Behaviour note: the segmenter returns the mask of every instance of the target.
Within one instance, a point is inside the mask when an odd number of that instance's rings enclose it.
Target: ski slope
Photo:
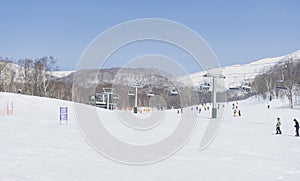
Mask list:
[[[292,110],[286,107],[287,102],[275,99],[270,103],[271,109],[267,110],[267,102],[254,97],[237,103],[242,113],[242,117],[233,117],[231,102],[226,105],[226,110],[222,124],[217,136],[210,146],[203,151],[199,151],[200,140],[208,120],[209,112],[202,110],[197,128],[188,143],[178,152],[169,158],[160,162],[148,165],[134,166],[121,164],[107,159],[92,149],[82,136],[74,115],[73,104],[67,101],[6,93],[0,93],[0,109],[5,109],[6,103],[13,101],[14,109],[14,114],[9,116],[0,116],[0,180],[83,180],[132,181],[163,181],[168,180],[177,181],[222,180],[238,181],[242,180],[246,181],[261,180],[267,181],[282,180],[300,180],[300,138],[287,135],[294,135],[293,118],[300,120],[300,106]],[[126,130],[123,125],[116,121],[113,112],[99,109],[98,113],[108,119],[104,123],[114,136],[136,142],[144,141],[132,131]],[[157,132],[145,136],[150,141],[158,139],[167,135],[176,127],[176,121],[170,120],[179,117],[175,110],[171,110],[166,112],[169,117]],[[69,106],[69,124],[59,124],[59,109],[60,105]],[[277,116],[281,116],[283,136],[273,135]]]

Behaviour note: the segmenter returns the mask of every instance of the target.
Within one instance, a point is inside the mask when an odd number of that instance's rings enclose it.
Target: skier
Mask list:
[[[233,102],[232,107],[233,110],[235,108],[235,104]]]
[[[294,118],[295,126],[294,125],[296,134],[295,136],[299,137],[299,122],[295,119]]]
[[[201,112],[201,108],[199,108],[199,115]]]
[[[236,114],[237,112],[235,108],[234,113],[234,117],[236,117]]]
[[[241,115],[241,110],[239,108],[238,112],[239,118]]]
[[[279,116],[277,119],[276,128],[276,134],[282,134],[281,130],[280,129],[281,124]]]
[[[270,105],[268,105],[267,108],[270,109]]]

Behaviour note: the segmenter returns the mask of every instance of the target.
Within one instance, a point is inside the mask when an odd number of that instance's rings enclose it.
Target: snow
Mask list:
[[[51,74],[52,75],[58,78],[61,78],[69,75],[74,72],[76,71],[52,71]]]
[[[121,164],[110,160],[98,153],[86,142],[81,133],[74,115],[73,103],[61,100],[6,93],[0,93],[0,110],[5,109],[6,102],[14,101],[14,114],[9,116],[0,116],[0,180],[107,180],[111,181],[120,180],[130,181],[173,180],[177,181],[188,180],[243,180],[247,181],[260,180],[298,180],[300,176],[300,138],[287,135],[294,135],[293,118],[300,119],[300,106],[293,109],[287,108],[287,102],[276,98],[270,104],[271,108],[267,109],[268,102],[254,97],[237,103],[242,113],[242,117],[233,117],[232,102],[226,103],[226,111],[218,135],[209,147],[203,151],[199,151],[199,145],[203,131],[208,122],[207,116],[211,113],[202,110],[197,128],[188,143],[178,152],[169,158],[160,162],[148,165],[134,166]],[[142,132],[138,136],[116,120],[112,111],[97,109],[98,113],[106,118],[105,124],[110,132],[118,137],[138,143],[142,141]],[[177,110],[169,110],[166,114],[166,121],[158,131],[146,136],[150,141],[160,139],[170,133],[170,130],[174,129],[178,117]],[[69,106],[69,124],[59,124],[59,106]],[[281,117],[283,135],[272,135],[275,131],[276,117]]]
[[[241,65],[234,65],[223,67],[221,67],[222,71],[222,73],[226,78],[224,82],[226,88],[232,87],[239,86],[244,83],[250,83],[254,79],[256,75],[261,74],[265,72],[277,63],[284,61],[290,60],[292,59],[296,61],[300,61],[300,50],[294,52],[284,56],[275,57],[271,58],[266,58],[252,62],[252,63]],[[188,79],[192,81],[194,86],[198,86],[204,82],[211,82],[211,79],[209,79],[203,78],[203,75],[207,73],[206,71],[202,71],[196,73],[185,76],[178,77],[177,80],[183,83],[184,83],[188,82],[186,80]]]

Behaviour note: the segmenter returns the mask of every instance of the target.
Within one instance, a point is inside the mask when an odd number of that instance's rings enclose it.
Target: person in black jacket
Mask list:
[[[296,135],[294,135],[298,137],[299,135],[299,122],[295,119],[294,118],[295,126],[294,125],[295,129]]]

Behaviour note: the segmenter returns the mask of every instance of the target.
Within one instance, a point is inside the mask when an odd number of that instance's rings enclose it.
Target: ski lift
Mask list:
[[[95,96],[95,102],[96,106],[99,105],[105,105],[106,103],[106,95],[101,93],[96,93]]]
[[[153,97],[154,97],[154,94],[152,90],[150,90],[147,95],[147,97],[150,97],[148,98]]]
[[[200,86],[200,90],[207,91],[210,89],[210,84],[206,82]]]
[[[119,100],[119,95],[117,94],[113,94],[113,97],[111,97],[115,100]]]
[[[129,96],[135,96],[135,91],[133,90],[129,90],[128,93]]]
[[[241,86],[241,88],[243,91],[250,92],[252,88],[250,83],[248,84],[249,83],[245,83],[245,84]]]
[[[147,96],[150,97],[154,97],[154,94],[152,93],[148,93]]]
[[[229,86],[229,90],[238,90],[236,91],[240,90],[240,86]]]
[[[277,80],[276,83],[276,89],[283,90],[287,89],[286,86],[285,82],[283,81],[285,80]]]
[[[177,92],[176,88],[172,88],[170,92],[169,93],[170,96],[177,96],[178,94],[178,90]]]

